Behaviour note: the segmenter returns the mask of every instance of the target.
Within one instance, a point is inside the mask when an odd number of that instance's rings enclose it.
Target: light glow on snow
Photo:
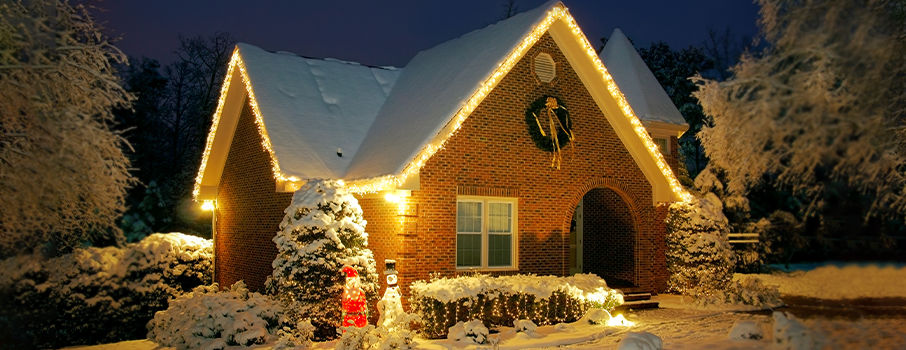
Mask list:
[[[634,325],[635,323],[626,319],[623,315],[624,314],[619,314],[617,315],[612,317],[604,324],[607,326],[615,326],[630,327]]]
[[[568,25],[572,33],[582,46],[586,54],[601,75],[611,95],[616,101],[624,115],[630,122],[636,135],[642,140],[649,153],[653,156],[659,169],[667,179],[673,193],[683,201],[689,201],[692,197],[680,184],[656,145],[639,119],[635,114],[624,96],[574,19],[563,4],[558,4],[549,10],[546,16],[504,60],[454,116],[450,122],[449,132],[443,137],[432,143],[427,144],[405,168],[401,174],[351,181],[347,190],[354,193],[365,193],[397,188],[410,176],[416,174],[435,153],[444,147],[445,142],[457,132],[466,119],[503,78],[520,60],[524,55],[548,30],[555,21],[562,20]]]

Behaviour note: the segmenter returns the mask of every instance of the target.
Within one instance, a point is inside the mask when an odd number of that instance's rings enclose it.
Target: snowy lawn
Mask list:
[[[754,276],[760,278],[765,284],[778,286],[782,296],[797,296],[826,299],[885,298],[906,298],[906,267],[899,265],[850,264],[846,265],[831,264],[811,268],[806,271],[796,270],[789,272],[777,272],[770,274],[736,274],[735,279],[744,276]],[[791,266],[795,268],[809,268],[813,266]]]

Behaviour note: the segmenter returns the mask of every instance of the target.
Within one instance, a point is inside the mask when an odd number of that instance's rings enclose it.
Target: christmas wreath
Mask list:
[[[547,152],[557,152],[568,144],[573,139],[572,126],[568,111],[558,98],[550,96],[542,96],[534,101],[528,108],[525,113],[525,119],[530,136],[538,148]]]

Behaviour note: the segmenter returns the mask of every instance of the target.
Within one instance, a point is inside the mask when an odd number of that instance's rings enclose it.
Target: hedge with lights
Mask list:
[[[571,277],[537,276],[516,276],[492,277],[480,275],[460,277],[449,279],[436,279],[429,282],[419,281],[412,284],[410,303],[414,312],[420,316],[422,321],[421,331],[427,338],[444,338],[449,329],[458,322],[480,320],[487,326],[513,326],[515,320],[528,319],[538,325],[548,325],[579,320],[589,308],[599,308],[611,311],[623,301],[621,294],[605,287],[589,292],[583,292],[573,284],[563,283]],[[520,291],[521,287],[510,284],[507,279],[511,277],[525,277],[537,279],[553,289],[549,296],[541,296],[525,291]],[[441,297],[452,290],[467,290],[471,288],[474,293],[452,297]],[[603,279],[594,276],[600,283],[604,285]],[[432,288],[441,292],[427,292]],[[474,291],[476,285],[481,287]],[[466,287],[459,289],[457,285]]]

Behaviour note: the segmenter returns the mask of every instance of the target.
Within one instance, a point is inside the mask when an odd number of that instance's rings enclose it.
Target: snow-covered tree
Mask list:
[[[718,82],[700,78],[701,88],[695,95],[701,102],[706,114],[713,117],[713,126],[704,128],[700,137],[710,160],[728,172],[730,192],[744,193],[767,179],[807,199],[806,212],[822,209],[829,183],[841,181],[874,198],[869,214],[893,210],[906,213],[906,155],[904,151],[906,112],[906,6],[902,0],[758,0],[761,7],[760,23],[767,48],[757,55],[745,55],[733,69],[733,76],[726,81]]]
[[[315,337],[319,339],[335,337],[342,318],[341,299],[346,275],[340,271],[346,265],[353,267],[359,272],[362,287],[370,304],[376,299],[379,286],[373,253],[367,247],[367,234],[361,208],[355,198],[349,194],[337,182],[316,180],[307,183],[295,193],[291,204],[285,211],[285,216],[274,239],[279,253],[273,263],[274,271],[265,284],[267,289],[281,300],[292,323],[307,318],[316,329]]]
[[[7,256],[45,246],[52,255],[65,252],[85,241],[104,242],[122,242],[122,235],[114,222],[122,214],[126,189],[134,181],[129,172],[129,161],[120,148],[127,145],[122,138],[110,129],[115,107],[127,107],[132,97],[120,85],[110,63],[125,63],[125,56],[105,39],[86,9],[61,0],[30,0],[26,1],[4,1],[0,6],[0,209],[0,256]]]
[[[728,223],[723,213],[720,199],[713,192],[689,202],[680,202],[672,204],[669,209],[666,240],[667,248],[667,266],[669,274],[668,286],[670,290],[697,297],[708,297],[727,287],[731,280],[734,267],[733,254],[728,241]]]

